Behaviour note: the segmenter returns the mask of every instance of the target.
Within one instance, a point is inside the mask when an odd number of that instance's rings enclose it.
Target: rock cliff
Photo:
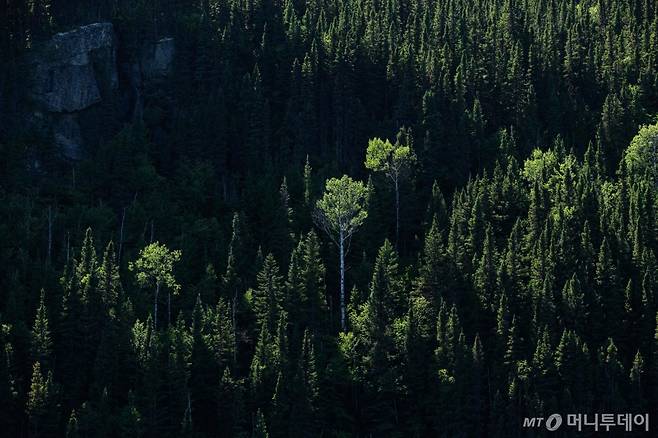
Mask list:
[[[97,23],[78,28],[71,31],[54,35],[52,39],[36,50],[30,56],[31,88],[30,95],[44,111],[59,113],[79,111],[85,109],[101,100],[101,87],[116,89],[118,84],[116,65],[116,52],[113,26],[109,23]]]
[[[34,48],[26,58],[30,84],[28,92],[32,110],[31,118],[33,127],[49,133],[64,157],[74,160],[80,159],[84,153],[85,137],[84,132],[89,129],[81,129],[80,118],[103,100],[118,96],[122,102],[141,101],[140,91],[147,81],[166,77],[171,71],[174,54],[174,39],[166,38],[144,45],[136,57],[136,61],[122,63],[117,57],[117,40],[112,23],[94,23],[56,34],[49,40]],[[127,69],[118,69],[119,64],[128,66],[127,70],[137,72],[122,86],[119,72]],[[135,116],[126,103],[126,109],[116,116],[119,121]]]

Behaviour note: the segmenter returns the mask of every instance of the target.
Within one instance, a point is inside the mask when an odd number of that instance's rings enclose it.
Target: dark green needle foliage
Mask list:
[[[6,0],[0,8],[0,433],[9,437],[159,437],[523,437],[522,419],[553,413],[653,413],[658,396],[658,2],[650,0],[322,0],[241,1],[237,0]],[[57,34],[98,22],[112,23],[112,47],[83,51],[96,42],[98,26],[84,27],[83,38],[47,53],[42,47]],[[84,108],[59,113],[43,107],[83,97],[94,101]]]

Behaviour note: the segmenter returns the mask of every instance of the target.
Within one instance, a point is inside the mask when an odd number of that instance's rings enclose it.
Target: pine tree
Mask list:
[[[82,393],[86,380],[81,372],[88,366],[84,348],[88,335],[83,324],[83,305],[81,298],[80,290],[77,286],[75,270],[69,278],[63,276],[62,283],[64,289],[62,307],[58,325],[58,334],[55,338],[58,342],[56,354],[57,360],[57,373],[65,389],[63,394],[66,404],[71,406],[84,397]],[[72,264],[77,265],[74,259]]]
[[[536,389],[539,395],[542,400],[551,401],[553,395],[552,393],[555,387],[556,379],[556,372],[550,340],[550,333],[547,326],[540,332],[532,360],[533,378]]]
[[[135,397],[132,391],[128,393],[128,399],[127,403],[120,413],[119,420],[119,430],[123,436],[129,436],[140,437],[142,434],[142,418],[135,404]]]
[[[103,303],[107,312],[116,312],[116,307],[122,294],[122,287],[120,279],[119,270],[116,260],[114,250],[114,244],[110,241],[105,250],[102,261],[98,268],[98,289]]]
[[[252,438],[269,438],[269,434],[265,420],[265,418],[261,410],[258,410],[256,414],[255,422],[253,427]]]
[[[243,391],[241,385],[241,380],[236,379],[231,375],[230,370],[225,368],[219,383],[218,400],[218,415],[219,421],[222,427],[219,431],[219,436],[223,437],[244,436],[244,427],[243,423],[246,411],[243,398]]]
[[[183,418],[184,422],[188,420],[187,428],[196,423],[209,433],[214,434],[219,428],[214,415],[217,411],[217,401],[214,389],[220,371],[218,362],[214,360],[212,352],[207,341],[207,323],[206,312],[198,295],[193,313],[191,336],[191,349],[189,361],[189,381],[186,385],[187,374],[184,366],[186,359],[185,355],[178,360],[182,360],[181,367],[182,380],[180,383],[177,398],[185,400],[186,386],[191,398],[190,407],[191,411],[187,413],[182,413],[176,419]],[[181,324],[181,331],[186,329]],[[186,415],[189,419],[185,420]]]
[[[36,362],[33,367],[32,378],[26,406],[27,413],[29,417],[30,431],[33,436],[53,436],[57,430],[58,424],[58,413],[57,390],[53,381],[52,372],[49,371],[46,377],[42,374],[40,362]]]
[[[568,329],[572,330],[581,335],[585,332],[588,316],[585,305],[583,292],[575,273],[570,280],[565,283],[562,293],[562,300],[563,308],[561,312],[564,326]]]
[[[32,331],[32,357],[34,361],[44,365],[43,366],[47,368],[51,365],[52,343],[45,301],[45,292],[42,288],[40,298],[40,302],[35,319]]]
[[[471,351],[472,361],[472,366],[471,371],[472,375],[470,380],[469,397],[467,404],[469,407],[469,419],[468,423],[473,434],[477,435],[481,433],[485,430],[484,420],[485,414],[485,398],[483,393],[486,386],[485,369],[485,363],[484,350],[478,334],[476,334]]]
[[[424,248],[421,257],[421,263],[419,271],[418,290],[430,301],[438,304],[440,300],[446,299],[452,302],[456,299],[453,288],[455,281],[455,275],[453,263],[449,257],[445,246],[444,241],[439,229],[439,221],[433,220],[432,225],[425,239]]]
[[[388,240],[385,240],[378,253],[374,268],[373,276],[370,287],[370,297],[368,302],[371,307],[371,311],[383,330],[394,318],[402,316],[406,310],[406,298],[404,294],[403,285],[398,273],[399,263],[397,254]]]
[[[599,352],[599,364],[604,374],[602,380],[600,381],[602,394],[606,394],[606,409],[615,408],[622,404],[621,391],[624,386],[626,378],[623,366],[618,355],[618,350],[612,338],[608,338],[607,346],[602,346]]]
[[[614,327],[618,327],[621,323],[621,317],[623,314],[623,296],[619,286],[619,276],[616,264],[612,257],[611,250],[607,238],[604,238],[599,251],[596,267],[596,283],[598,295],[600,297],[604,319],[603,323],[604,333],[612,334],[610,330]]]
[[[520,360],[524,357],[522,349],[522,344],[521,333],[520,335],[516,315],[513,314],[507,337],[506,348],[504,356],[504,362],[508,368],[513,368],[518,360]]]
[[[426,223],[431,226],[432,222],[436,219],[438,222],[439,232],[444,233],[448,224],[448,211],[444,195],[438,183],[434,181],[432,188],[431,198],[427,208],[426,219]]]
[[[636,409],[642,409],[644,405],[644,385],[643,383],[645,371],[643,358],[639,350],[638,350],[635,355],[630,372],[631,395],[630,399],[632,404],[634,404]]]
[[[306,319],[308,326],[312,328],[313,332],[318,334],[322,333],[327,327],[327,310],[325,280],[326,271],[320,255],[320,241],[315,233],[311,231],[306,236],[304,240],[302,255],[302,275],[305,283],[304,288],[305,296],[302,297],[306,312]]]
[[[267,329],[267,324],[263,322],[250,367],[249,378],[251,393],[256,405],[262,407],[270,400],[274,391],[276,382],[276,374],[277,352],[273,337]]]
[[[283,279],[279,272],[279,266],[271,253],[266,257],[262,268],[257,277],[257,287],[253,292],[253,306],[258,326],[265,324],[270,332],[274,332],[280,313],[283,309],[283,300],[284,294]]]
[[[72,410],[67,424],[66,431],[66,438],[79,438],[79,428],[77,416],[75,410]]]
[[[5,431],[10,434],[14,433],[18,434],[16,417],[18,417],[18,404],[16,399],[18,394],[15,387],[16,381],[12,371],[13,365],[13,348],[8,339],[10,332],[10,326],[6,324],[0,324],[0,420],[5,427]]]
[[[473,278],[473,284],[476,291],[480,308],[480,321],[479,328],[484,334],[494,323],[494,318],[496,306],[496,255],[494,245],[494,239],[492,226],[488,225],[486,230],[482,253]]]

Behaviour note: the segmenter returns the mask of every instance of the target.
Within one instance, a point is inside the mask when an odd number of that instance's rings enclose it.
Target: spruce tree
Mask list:
[[[274,256],[270,253],[266,257],[262,268],[257,277],[257,287],[253,291],[253,305],[258,327],[266,324],[269,332],[274,332],[280,314],[283,309],[283,300],[284,296],[283,279],[279,272],[279,268]]]
[[[40,302],[34,322],[32,333],[32,357],[34,361],[43,365],[46,369],[51,365],[52,343],[45,300],[45,292],[42,288],[40,298]]]

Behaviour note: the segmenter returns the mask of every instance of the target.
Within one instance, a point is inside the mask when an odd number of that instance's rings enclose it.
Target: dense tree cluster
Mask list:
[[[418,436],[520,436],[522,418],[558,412],[645,412],[658,405],[658,124],[658,3],[650,0],[305,0],[145,0],[135,1],[7,0],[0,9],[0,333],[0,423],[3,432],[15,437]],[[172,35],[177,43],[174,74],[144,91],[144,112],[130,119],[121,118],[120,103],[108,99],[93,107],[93,115],[107,121],[79,162],[63,161],[49,142],[15,121],[31,106],[25,95],[23,55],[54,32],[97,20],[112,20],[120,43],[119,62],[136,57],[142,42]]]

